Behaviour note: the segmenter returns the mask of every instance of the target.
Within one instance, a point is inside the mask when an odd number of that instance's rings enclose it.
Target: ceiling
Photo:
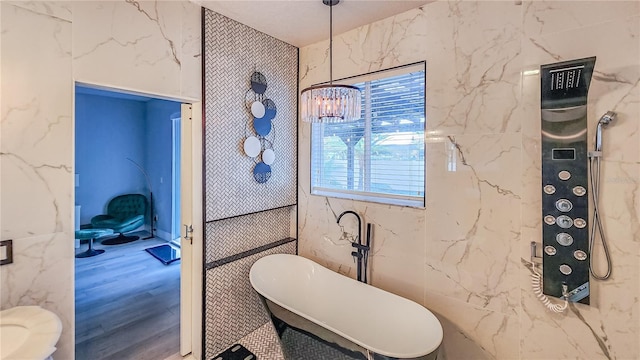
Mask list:
[[[324,5],[321,0],[228,0],[224,1],[204,0],[191,0],[202,6],[288,43],[298,47],[303,47],[329,38],[329,7]],[[353,29],[420,6],[434,0],[342,0],[333,10],[334,35]]]

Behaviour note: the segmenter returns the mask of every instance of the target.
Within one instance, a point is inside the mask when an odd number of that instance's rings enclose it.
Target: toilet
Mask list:
[[[62,325],[58,316],[52,312],[44,309],[38,306],[18,306],[6,310],[0,311],[0,360],[7,360],[29,359],[38,360],[49,360],[56,349],[55,345],[59,340],[62,329]]]

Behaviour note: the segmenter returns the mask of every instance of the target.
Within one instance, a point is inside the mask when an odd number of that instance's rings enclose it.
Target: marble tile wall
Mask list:
[[[201,99],[201,82],[194,80],[200,78],[201,16],[200,7],[186,1],[128,1],[101,1],[73,2],[73,75],[76,81],[107,86],[183,99]]]
[[[0,224],[2,240],[13,239],[14,263],[0,267],[0,308],[4,309],[19,305],[39,305],[58,314],[65,329],[73,329],[73,206],[73,145],[71,51],[71,23],[66,19],[51,15],[42,15],[35,10],[2,3],[1,36],[2,57],[1,72],[0,175]],[[63,332],[58,348],[58,354],[73,354],[73,330]]]
[[[73,164],[73,91],[74,81],[129,90],[183,100],[197,100],[201,99],[200,7],[186,1],[158,2],[117,2],[105,1],[77,2],[3,1],[0,5],[0,112],[1,116],[0,147],[0,231],[3,239],[14,239],[14,263],[0,267],[0,308],[38,304],[57,313],[63,321],[63,331],[55,357],[61,359],[74,359],[74,317]]]
[[[415,300],[436,312],[445,327],[444,351],[447,359],[481,359],[638,358],[639,312],[640,198],[640,143],[637,120],[640,116],[640,53],[638,37],[640,26],[640,3],[632,1],[524,1],[520,6],[510,2],[439,1],[344,33],[334,38],[334,79],[423,60],[427,61],[427,209],[406,208],[309,195],[309,161],[310,127],[301,124],[299,174],[299,253],[350,277],[356,273],[348,244],[334,218],[345,209],[354,209],[374,225],[372,268],[373,285]],[[529,241],[540,241],[540,152],[539,77],[527,71],[538,69],[541,64],[590,56],[598,56],[589,98],[589,127],[607,110],[619,112],[618,123],[606,129],[601,205],[614,261],[614,272],[610,282],[592,282],[592,306],[576,305],[563,315],[552,314],[543,308],[530,289],[529,268],[522,263],[529,257]],[[328,79],[327,41],[300,48],[300,88]],[[355,224],[345,223],[346,232],[356,233]],[[603,253],[597,247],[595,257],[601,261]]]
[[[639,131],[640,105],[640,2],[581,2],[575,3],[537,1],[523,3],[522,61],[524,70],[531,69],[541,64],[597,55],[596,65],[589,92],[588,117],[592,149],[593,131],[599,118],[609,109],[618,113],[617,121],[605,130],[600,195],[602,216],[613,261],[613,269],[610,281],[591,281],[591,306],[576,305],[564,316],[551,316],[543,310],[529,289],[528,269],[520,265],[522,295],[521,299],[520,340],[521,357],[525,359],[578,357],[596,359],[605,358],[636,359],[640,357],[638,344],[640,319],[638,298],[640,294],[638,278],[640,274],[640,235],[638,190],[640,185]],[[539,105],[540,82],[538,76],[523,76],[522,81],[522,165],[522,235],[520,258],[528,258],[527,244],[536,239],[541,232],[540,203],[539,114],[533,110]],[[593,254],[598,272],[604,273],[602,247],[596,246]],[[552,347],[543,345],[551,342]]]

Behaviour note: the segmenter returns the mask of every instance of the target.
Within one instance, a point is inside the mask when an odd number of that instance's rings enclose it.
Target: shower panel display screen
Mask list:
[[[589,304],[589,269],[588,218],[587,95],[596,58],[588,58],[540,66],[541,84],[541,135],[542,177],[541,192],[542,196],[543,274],[543,291],[546,295],[563,298],[563,285],[569,301]]]
[[[575,160],[576,156],[576,149],[574,148],[566,149],[568,148],[563,148],[559,149],[552,149],[552,159],[555,160]]]

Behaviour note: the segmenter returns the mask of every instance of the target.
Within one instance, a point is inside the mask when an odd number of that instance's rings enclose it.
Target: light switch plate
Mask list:
[[[0,241],[0,265],[4,265],[13,263],[13,261],[12,240],[3,240],[5,241]]]

